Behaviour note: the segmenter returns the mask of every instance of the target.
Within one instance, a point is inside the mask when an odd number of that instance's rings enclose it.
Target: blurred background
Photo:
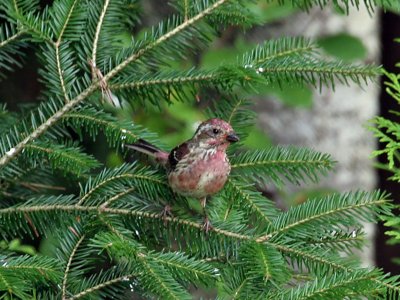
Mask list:
[[[394,182],[386,180],[389,174],[373,167],[372,151],[380,147],[367,127],[370,119],[379,114],[393,120],[389,111],[398,109],[395,102],[381,88],[382,78],[377,81],[361,87],[337,84],[334,91],[323,88],[317,91],[306,86],[301,87],[285,86],[254,91],[251,95],[238,90],[238,95],[252,100],[258,116],[258,121],[246,143],[248,148],[262,148],[274,144],[304,146],[331,154],[338,163],[335,169],[317,185],[304,187],[294,186],[284,192],[268,186],[259,187],[284,210],[291,205],[301,203],[311,196],[332,191],[371,190],[378,187],[391,193],[394,200],[400,203],[400,186]],[[185,62],[177,62],[176,68],[185,68],[189,65],[212,67],[235,60],[237,56],[264,40],[284,36],[307,36],[317,41],[324,55],[338,58],[350,63],[382,64],[386,70],[399,73],[400,69],[393,66],[400,61],[400,44],[393,41],[400,36],[400,15],[395,12],[376,11],[370,14],[363,6],[359,10],[351,9],[348,17],[342,10],[315,8],[306,13],[287,5],[279,5],[275,2],[257,1],[249,5],[263,25],[245,30],[234,27],[225,28],[208,49]],[[140,123],[158,133],[168,149],[191,137],[199,121],[205,118],[204,110],[212,94],[208,91],[200,91],[192,103],[177,102],[169,106],[165,104],[159,109],[134,112],[128,109],[119,113],[121,117]],[[41,87],[37,74],[38,62],[33,49],[28,47],[22,68],[0,81],[0,100],[7,103],[9,110],[18,110],[37,100]],[[367,231],[372,244],[362,253],[365,264],[376,265],[393,274],[400,274],[400,267],[391,261],[400,254],[400,245],[387,245],[383,226],[367,225]],[[132,34],[140,34],[142,28],[156,24],[172,12],[172,8],[163,1],[150,0],[138,2],[142,15],[139,25],[135,24],[131,32],[119,33],[128,43]],[[124,158],[112,149],[107,149],[100,136],[96,143],[88,143],[84,146],[109,166],[118,165]],[[35,251],[15,240],[16,248],[27,247],[28,251]],[[43,6],[52,2],[43,0]]]

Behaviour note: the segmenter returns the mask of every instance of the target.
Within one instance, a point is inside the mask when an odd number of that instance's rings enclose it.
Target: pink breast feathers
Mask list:
[[[198,198],[202,198],[216,193],[222,189],[228,177],[230,170],[230,166],[225,153],[222,151],[217,151],[207,156],[206,159],[194,160],[189,167],[182,168],[177,172],[170,173],[168,178],[172,189],[176,192],[182,195]]]

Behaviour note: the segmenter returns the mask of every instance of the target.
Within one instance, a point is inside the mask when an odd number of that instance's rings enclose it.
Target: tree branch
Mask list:
[[[84,206],[77,204],[73,205],[45,205],[9,207],[9,208],[0,209],[0,215],[14,213],[28,213],[56,211],[64,211],[73,212],[79,211],[89,213],[122,215],[133,216],[150,219],[159,219],[166,223],[172,223],[186,225],[197,229],[203,232],[203,224],[198,223],[175,217],[167,217],[160,214],[141,211],[136,211],[128,209],[111,208],[94,206]],[[251,236],[237,233],[214,227],[209,230],[209,232],[215,232],[216,234],[234,238],[240,240],[250,240],[254,237]]]
[[[68,102],[69,100],[67,93],[63,76],[63,71],[61,65],[61,61],[59,53],[59,50],[63,35],[70,19],[76,4],[79,0],[75,0],[69,12],[68,13],[65,23],[64,23],[59,36],[57,40],[54,44],[56,55],[57,69],[59,74],[59,78],[64,97],[65,102]]]
[[[113,284],[120,282],[127,281],[131,278],[135,277],[135,275],[131,274],[132,275],[119,276],[121,277],[114,278],[94,286],[90,288],[86,289],[76,294],[71,297],[67,299],[70,300],[78,299],[96,291],[106,287]]]
[[[22,30],[13,35],[9,37],[0,43],[0,48],[4,47],[11,42],[17,39],[22,35],[27,32],[25,31],[27,30]]]
[[[206,81],[217,78],[220,75],[216,74],[212,74],[208,75],[190,76],[165,79],[161,79],[141,81],[137,82],[117,84],[112,84],[108,86],[112,90],[116,90],[129,88],[132,89],[150,86],[157,85],[165,85],[177,83],[181,83],[179,84],[190,82],[195,82]]]
[[[122,197],[128,194],[134,190],[136,188],[130,188],[110,198],[102,204],[100,206],[101,208],[105,208],[109,206],[112,203],[116,201]]]
[[[85,237],[85,235],[82,235],[80,239],[78,240],[71,253],[67,264],[65,269],[62,286],[62,298],[63,300],[67,300],[66,293],[67,290],[66,289],[67,282],[69,270],[71,266],[73,258],[80,244],[81,244]]]
[[[110,0],[105,0],[103,8],[97,24],[96,30],[93,42],[92,61],[92,62],[95,68],[96,66],[96,62],[97,52],[98,42],[102,25],[104,20],[105,16]]]
[[[18,155],[26,145],[43,134],[53,125],[68,112],[85,99],[100,86],[100,81],[97,80],[88,87],[76,97],[68,102],[63,107],[50,117],[47,121],[43,123],[16,145],[10,148],[0,159],[0,169],[9,163],[12,159]],[[107,82],[121,71],[128,65],[138,59],[148,51],[159,45],[187,28],[211,13],[220,6],[230,0],[219,0],[209,7],[195,16],[189,19],[169,32],[159,38],[151,44],[141,49],[136,53],[127,58],[127,59],[117,66],[104,76],[104,80]]]
[[[259,206],[252,200],[250,195],[242,191],[239,186],[235,184],[235,183],[232,179],[228,179],[228,183],[230,183],[235,190],[241,195],[243,200],[249,203],[250,207],[259,215],[261,219],[265,220],[268,224],[271,224],[272,223],[268,216],[266,215],[265,214]]]
[[[91,189],[79,200],[78,205],[81,205],[88,198],[98,189],[110,182],[116,180],[123,178],[135,178],[148,180],[159,184],[166,185],[166,183],[162,181],[146,176],[142,175],[137,175],[129,173],[125,173],[127,174],[122,174],[111,177],[106,179],[95,186]]]
[[[288,230],[294,227],[301,225],[305,223],[310,222],[316,219],[325,217],[334,214],[338,214],[344,211],[349,210],[359,209],[360,208],[372,206],[378,206],[380,205],[389,202],[385,199],[380,199],[378,200],[372,200],[368,202],[356,204],[353,204],[334,209],[317,214],[314,215],[307,218],[304,218],[296,222],[291,223],[286,226],[276,230],[272,232],[267,235],[262,236],[257,239],[258,242],[262,242],[273,236]]]

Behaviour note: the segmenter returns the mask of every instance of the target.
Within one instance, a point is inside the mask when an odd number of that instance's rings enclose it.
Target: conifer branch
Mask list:
[[[323,257],[318,255],[315,255],[307,251],[303,251],[300,247],[293,248],[285,245],[271,242],[265,242],[266,246],[267,245],[273,247],[278,250],[282,252],[308,259],[308,260],[326,265],[338,270],[348,271],[348,272],[352,271],[352,269],[346,266]],[[256,242],[260,243],[264,242],[256,238]]]
[[[393,284],[391,284],[382,279],[377,278],[373,278],[372,280],[382,286],[388,289],[388,293],[389,293],[395,297],[399,295],[400,295],[400,286],[397,281]],[[389,282],[393,282],[393,280],[392,280]],[[397,299],[395,298],[394,298],[392,299]],[[398,279],[397,277],[396,279]]]
[[[308,283],[300,288],[298,287],[286,291],[277,297],[290,300],[295,299],[325,299],[325,297],[334,297],[337,299],[342,296],[351,296],[364,295],[379,294],[378,288],[375,286],[371,280],[376,272],[371,272],[363,270],[351,273],[335,274],[328,278],[320,278]]]
[[[50,267],[42,266],[23,265],[4,265],[6,266],[1,266],[1,268],[4,268],[8,270],[16,270],[14,271],[23,270],[31,270],[36,271],[39,273],[45,274],[48,272],[54,272],[54,269]]]
[[[177,83],[182,84],[190,82],[191,83],[200,82],[204,81],[205,82],[218,78],[219,74],[210,74],[208,75],[188,76],[180,77],[165,79],[147,80],[141,81],[135,81],[131,83],[112,84],[108,85],[111,90],[117,90],[129,88],[130,89],[135,89],[144,87],[164,85],[177,84]]]
[[[205,17],[210,14],[216,9],[229,0],[219,0],[196,15],[194,16],[160,37],[152,43],[146,46],[130,56],[108,73],[104,76],[104,80],[107,81],[116,75],[126,67],[133,62],[139,59],[143,55],[150,50],[156,47],[162,43],[168,40],[177,34]]]
[[[242,289],[243,289],[248,281],[247,277],[246,279],[243,280],[239,286],[238,286],[233,295],[233,299],[235,300],[236,299],[240,299]]]
[[[165,182],[161,181],[149,176],[126,173],[127,174],[122,174],[118,175],[108,178],[92,188],[86,193],[85,193],[83,197],[79,200],[78,205],[82,204],[94,193],[99,189],[105,185],[109,184],[110,182],[115,181],[122,179],[130,179],[128,178],[137,179],[141,179],[153,182],[162,185],[167,185]]]
[[[285,38],[268,41],[247,52],[234,63],[210,69],[177,69],[175,65],[209,43],[215,33],[231,25],[244,28],[255,25],[259,20],[246,1],[215,0],[193,1],[185,0],[172,3],[175,14],[134,36],[130,44],[125,43],[125,35],[141,13],[136,0],[57,0],[45,7],[40,6],[40,0],[3,0],[0,6],[5,22],[0,28],[0,64],[9,69],[19,65],[20,49],[30,42],[35,43],[43,66],[38,69],[44,84],[40,98],[47,98],[28,114],[10,112],[0,105],[0,130],[6,132],[0,139],[0,239],[35,237],[51,234],[57,241],[56,259],[35,255],[30,258],[15,255],[0,257],[0,292],[16,298],[53,298],[61,295],[63,300],[90,298],[121,298],[132,283],[140,296],[179,300],[190,299],[190,285],[217,289],[217,298],[256,298],[292,300],[334,296],[350,297],[367,294],[394,297],[400,294],[400,277],[386,275],[376,269],[369,271],[362,269],[353,258],[342,255],[362,246],[361,229],[361,222],[374,220],[377,213],[390,214],[391,206],[383,193],[362,193],[332,194],[307,201],[284,212],[257,190],[255,183],[271,180],[277,186],[288,183],[316,182],[335,164],[329,155],[308,149],[277,147],[262,150],[240,151],[241,143],[230,146],[228,152],[233,171],[225,186],[210,205],[208,213],[213,227],[206,233],[195,203],[172,192],[164,171],[134,162],[98,172],[94,176],[80,175],[99,165],[98,161],[75,144],[62,142],[69,139],[72,129],[83,142],[88,137],[95,140],[101,132],[112,149],[125,153],[124,144],[143,139],[163,149],[157,136],[127,117],[121,120],[119,112],[102,108],[97,96],[105,89],[133,107],[154,105],[162,108],[164,103],[191,99],[201,90],[209,88],[219,94],[218,101],[211,102],[207,115],[228,121],[243,141],[255,123],[255,112],[250,111],[251,102],[230,94],[237,88],[256,89],[262,84],[276,86],[282,82],[333,87],[336,82],[361,84],[380,72],[378,67],[346,64],[336,60],[328,61],[318,55],[315,44],[305,38]],[[77,175],[67,179],[68,183],[87,178],[86,183],[79,182],[79,193],[63,195],[55,184],[54,169]],[[328,5],[329,0],[292,0],[292,6]],[[173,204],[173,215],[159,214],[164,203]],[[357,1],[339,0],[335,5],[358,5]],[[308,278],[293,275],[296,271],[312,275]],[[392,154],[396,164],[400,155],[396,148]],[[361,0],[370,5],[376,0]],[[395,86],[389,85],[390,91],[395,94]],[[49,283],[58,285],[54,291]]]
[[[302,249],[298,247],[296,249],[281,244],[270,242],[264,242],[268,245],[282,252],[301,257],[305,258],[309,260],[317,263],[321,263],[330,267],[334,269],[339,270],[345,271],[350,273],[356,271],[355,269],[345,266],[347,265],[337,263],[331,260],[329,260],[321,256],[314,255],[306,251],[302,251]],[[384,287],[388,289],[393,293],[400,294],[400,286],[396,284],[387,283],[383,278],[374,276],[371,280]]]
[[[98,125],[99,128],[101,126],[106,128],[108,127],[119,131],[119,130],[126,136],[130,137],[132,140],[136,140],[140,138],[140,136],[136,134],[131,130],[129,130],[125,128],[119,128],[119,126],[114,122],[95,117],[95,116],[87,114],[82,113],[79,111],[74,112],[68,113],[63,116],[63,119],[67,119],[66,120],[70,119],[85,120],[94,124]]]
[[[242,152],[232,157],[231,162],[232,171],[250,175],[256,182],[261,175],[265,178],[269,179],[277,185],[281,185],[284,183],[283,178],[295,184],[299,184],[308,180],[314,182],[318,181],[318,174],[325,174],[327,170],[331,169],[334,163],[329,155],[320,153],[309,149],[288,147],[273,147],[268,149]]]
[[[122,233],[106,219],[104,215],[98,215],[98,217],[101,223],[105,225],[111,232],[115,234],[122,239],[124,237]]]
[[[56,42],[55,43],[57,47],[59,46],[62,40],[62,38],[70,20],[73,12],[77,3],[80,0],[74,0],[73,4],[72,4],[68,13],[67,14],[66,19],[62,27],[59,35]]]
[[[186,265],[179,263],[176,261],[161,259],[162,258],[156,256],[152,256],[151,259],[156,262],[167,267],[184,270],[185,271],[189,272],[193,272],[193,269]],[[197,279],[199,275],[202,276],[207,277],[214,278],[213,275],[208,272],[199,270],[195,270],[196,275]]]
[[[64,97],[65,102],[69,102],[69,98],[66,89],[63,75],[63,71],[61,65],[60,50],[60,46],[66,28],[67,28],[68,24],[76,5],[79,0],[74,0],[74,1],[69,11],[65,20],[65,22],[62,27],[59,35],[56,42],[54,44],[56,56],[57,69],[62,90]]]
[[[16,13],[20,13],[19,12],[18,4],[16,0],[13,0],[14,8]]]
[[[8,37],[2,41],[0,43],[0,48],[2,48],[6,46],[10,43],[22,36],[25,32],[26,34],[26,30],[21,30],[16,33]]]
[[[97,25],[95,34],[93,42],[92,60],[91,58],[91,60],[95,68],[96,66],[97,52],[98,42],[102,26],[105,16],[107,9],[109,5],[110,0],[105,0],[104,3],[103,8],[100,15]]]
[[[186,21],[188,20],[189,6],[188,1],[190,0],[184,0],[184,20]]]
[[[350,254],[353,253],[354,249],[361,249],[365,242],[365,234],[359,230],[355,230],[349,233],[331,233],[329,236],[312,238],[306,242],[309,245],[314,245],[318,246],[322,248],[328,248],[345,252]]]
[[[36,284],[39,283],[39,284],[45,280],[52,283],[55,283],[61,281],[62,274],[59,267],[59,261],[49,257],[38,255],[31,256],[29,255],[23,255],[19,256],[11,255],[10,256],[0,255],[0,291],[2,297],[13,298],[14,294],[18,299],[29,299],[27,291],[36,288]]]
[[[36,143],[28,144],[25,148],[27,151],[27,155],[37,155],[37,157],[42,157],[49,161],[51,165],[55,168],[59,168],[65,172],[70,172],[79,175],[86,172],[90,169],[99,166],[98,162],[92,157],[83,152],[79,152],[79,148],[69,147],[69,145],[51,145],[50,143],[46,143],[34,142]]]
[[[264,205],[265,206],[269,206],[267,202],[270,200],[266,199],[261,199],[257,202],[253,194],[247,191],[242,187],[237,184],[238,183],[231,179],[228,179],[228,186],[231,186],[233,189],[240,197],[236,197],[242,201],[246,202],[249,207],[250,205],[250,211],[254,213],[257,217],[257,218],[262,220],[269,224],[272,222],[270,218],[266,213],[266,209],[270,207],[263,209],[263,205],[259,205],[262,200]],[[275,209],[269,209],[271,210],[271,214],[276,213],[277,213]],[[245,208],[242,204],[241,208]]]
[[[123,148],[124,143],[132,143],[141,138],[146,140],[162,148],[162,146],[156,138],[156,135],[148,131],[139,125],[129,120],[125,121],[118,120],[116,117],[94,106],[86,105],[78,110],[65,114],[62,119],[64,124],[73,128],[79,135],[82,138],[83,131],[87,131],[94,141],[100,131],[103,132],[108,142],[111,147]]]
[[[0,25],[0,63],[2,70],[0,75],[0,79],[4,78],[7,70],[11,71],[14,66],[21,67],[21,57],[25,56],[21,49],[27,45],[27,44],[23,37],[27,31],[17,27],[13,24],[5,23]]]
[[[45,19],[48,15],[48,10],[43,10],[45,11],[39,13],[34,11],[34,5],[35,1],[32,1],[33,5],[32,7],[27,7],[25,12],[20,12],[16,1],[14,1],[15,7],[14,6],[18,26],[24,31],[31,34],[32,36],[48,43],[54,45],[53,37],[49,31],[50,27],[47,26]]]
[[[144,218],[164,220],[164,222],[185,225],[195,228],[201,231],[203,231],[202,224],[195,223],[190,221],[174,217],[165,217],[159,214],[151,213],[140,211],[134,211],[127,209],[105,208],[101,208],[93,206],[67,205],[43,205],[39,206],[23,206],[0,209],[0,215],[14,213],[31,213],[47,211],[71,211],[93,212],[99,214],[129,215]],[[355,270],[345,265],[312,253],[313,252],[303,251],[298,247],[293,248],[282,244],[256,239],[250,236],[236,233],[214,227],[210,231],[224,236],[234,238],[239,240],[248,241],[253,240],[259,244],[265,244],[287,254],[301,257],[311,261],[329,266],[335,269],[351,272]],[[372,278],[375,282],[394,291],[400,291],[399,287],[393,284],[388,283],[378,278]]]
[[[122,192],[117,194],[114,196],[110,198],[102,204],[101,205],[100,207],[102,208],[109,207],[111,203],[112,203],[118,200],[122,197],[130,193],[136,189],[134,188],[128,188],[128,189]]]
[[[143,267],[144,267],[147,272],[146,277],[147,276],[151,277],[155,282],[156,280],[156,285],[158,284],[160,289],[163,291],[164,297],[168,297],[168,299],[181,300],[174,292],[164,281],[151,265],[146,261],[144,254],[140,253],[139,252],[137,257],[138,257],[141,262]]]
[[[369,68],[361,69],[344,69],[339,66],[335,69],[329,70],[326,68],[319,67],[317,66],[311,65],[309,66],[303,66],[305,67],[297,66],[289,66],[266,68],[263,69],[262,73],[285,73],[289,74],[292,73],[315,74],[320,74],[324,75],[325,74],[330,73],[335,76],[343,76],[340,78],[345,78],[344,76],[360,76],[363,78],[370,77],[374,77],[379,74],[376,69],[367,69]]]
[[[63,71],[61,65],[59,50],[59,45],[61,44],[57,41],[58,42],[54,45],[55,47],[56,59],[57,65],[57,69],[59,74],[59,78],[61,85],[62,90],[64,97],[65,102],[68,102],[69,100],[67,93],[63,76]]]
[[[68,300],[72,300],[81,298],[106,287],[112,285],[116,283],[127,281],[130,279],[135,277],[135,275],[131,274],[130,275],[126,275],[114,278],[106,281],[82,291],[68,298]]]
[[[80,212],[104,214],[110,214],[140,217],[150,219],[158,219],[168,223],[186,225],[199,230],[203,232],[203,224],[198,223],[176,217],[163,216],[162,214],[126,209],[113,208],[93,206],[84,206],[76,204],[74,205],[41,205],[23,206],[0,209],[0,215],[4,214],[21,213],[34,213],[55,211],[74,212]],[[240,240],[249,240],[253,238],[251,236],[237,233],[214,227],[208,231],[221,235],[234,238]]]
[[[44,184],[33,182],[19,182],[20,185],[28,188],[35,189],[44,189],[61,191],[65,191],[66,189],[65,187],[61,186],[55,186]]]
[[[10,148],[0,159],[0,169],[4,168],[13,158],[20,154],[24,147],[40,136],[44,133],[57,122],[68,112],[85,99],[99,87],[99,82],[96,82],[87,88],[80,94],[75,98],[64,105],[64,106],[48,119],[34,130],[20,142],[13,147]]]
[[[3,275],[1,271],[0,272],[0,280],[3,284],[2,285],[6,287],[9,293],[12,293],[13,289],[13,285],[9,281],[6,276]]]
[[[288,49],[288,50],[272,54],[263,58],[258,59],[258,60],[254,62],[257,64],[262,64],[269,60],[271,60],[293,55],[298,55],[315,51],[317,47],[316,46],[311,44],[312,45],[309,45],[292,49]]]
[[[43,134],[45,132],[58,121],[67,113],[84,100],[91,94],[100,87],[100,82],[98,79],[76,97],[68,102],[64,106],[27,136],[20,142],[13,147],[10,148],[9,151],[0,158],[0,169],[9,163],[12,159],[18,155],[26,145]],[[141,49],[127,58],[104,76],[104,81],[107,82],[131,63],[138,59],[148,51],[156,47],[167,40],[171,38],[208,15],[223,4],[229,0],[219,0],[207,8],[196,15],[162,36],[152,43]]]
[[[62,298],[63,300],[67,300],[68,298],[66,297],[67,289],[67,283],[69,271],[74,257],[77,250],[84,239],[86,235],[82,235],[76,243],[72,250],[70,255],[65,269],[64,274],[62,285]]]
[[[271,166],[279,164],[286,165],[295,165],[299,164],[310,165],[315,165],[324,167],[328,167],[331,165],[331,161],[328,160],[326,156],[323,160],[316,159],[302,160],[304,159],[280,160],[271,160],[269,159],[245,162],[239,162],[232,164],[232,168],[238,168],[254,166],[261,165],[267,165],[265,166],[271,165]],[[251,156],[250,152],[248,155]],[[240,159],[236,159],[234,160],[238,160]]]
[[[312,43],[311,40],[299,37],[293,38],[283,38],[275,40],[268,41],[263,44],[258,46],[254,49],[243,56],[242,62],[246,67],[250,67],[261,65],[270,60],[274,60],[280,58],[296,55],[303,55],[307,54],[309,55],[315,52],[317,48],[316,44]]]
[[[309,244],[316,245],[323,245],[338,244],[350,242],[362,242],[364,241],[364,237],[358,234],[354,236],[336,238],[334,239],[324,239],[312,241],[309,242]]]
[[[228,116],[227,121],[228,123],[232,124],[233,119],[235,116],[237,112],[241,107],[244,103],[244,100],[240,99],[238,99],[238,100],[234,105],[231,111]]]
[[[337,223],[344,225],[340,220],[342,220],[341,216],[347,213],[345,212],[357,211],[359,212],[358,221],[367,218],[361,213],[366,208],[370,208],[372,212],[373,207],[379,208],[388,202],[385,195],[371,195],[371,197],[378,196],[376,199],[372,198],[368,199],[368,195],[355,193],[354,195],[346,194],[341,198],[329,197],[323,200],[327,204],[319,205],[320,199],[313,201],[311,200],[300,206],[295,207],[277,217],[273,225],[273,228],[278,228],[267,234],[258,238],[257,241],[262,242],[267,240],[271,237],[292,229],[298,226],[303,226],[307,223],[311,223],[316,221],[323,222],[330,219],[329,226],[333,227]],[[293,215],[299,213],[300,209],[303,213],[302,216],[297,218]],[[337,220],[330,218],[333,214],[337,216]],[[285,220],[289,220],[291,220],[286,224]],[[312,213],[307,214],[307,210]]]

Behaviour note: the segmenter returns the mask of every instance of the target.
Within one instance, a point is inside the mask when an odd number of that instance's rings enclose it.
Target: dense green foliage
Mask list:
[[[376,117],[373,121],[374,126],[370,127],[376,136],[385,146],[383,149],[374,151],[374,156],[384,156],[386,159],[386,163],[377,163],[377,167],[381,168],[390,172],[392,175],[389,179],[400,183],[400,125],[398,122],[382,117]],[[385,82],[386,87],[386,91],[400,106],[400,75],[392,73],[385,72],[387,79]],[[385,217],[385,225],[393,228],[385,233],[391,237],[389,242],[393,244],[400,243],[400,217],[397,215]],[[400,116],[400,108],[399,110],[391,111],[393,117]],[[396,260],[399,261],[398,257]]]
[[[153,27],[130,33],[140,19],[140,2],[133,0],[57,0],[49,7],[41,8],[36,0],[3,0],[0,5],[1,16],[4,21],[0,30],[0,64],[3,78],[20,64],[24,47],[34,48],[41,64],[38,71],[43,87],[36,106],[17,113],[8,111],[5,105],[0,107],[0,236],[7,242],[16,238],[40,240],[46,247],[34,255],[20,255],[10,247],[2,246],[0,261],[0,291],[4,299],[67,299],[132,298],[133,294],[151,298],[172,299],[189,299],[195,287],[221,299],[336,299],[361,297],[397,299],[400,294],[400,285],[397,279],[372,268],[363,268],[349,253],[363,246],[362,222],[375,220],[377,213],[390,214],[391,205],[386,194],[379,192],[352,192],[311,199],[284,212],[256,189],[257,183],[269,183],[284,188],[287,183],[301,184],[315,182],[335,165],[329,155],[306,149],[283,147],[249,150],[240,145],[231,148],[229,153],[232,166],[232,174],[225,188],[211,200],[207,208],[213,227],[208,233],[204,232],[201,215],[195,201],[175,195],[168,187],[164,170],[145,162],[125,163],[113,168],[107,168],[83,147],[86,141],[100,136],[124,158],[123,144],[143,138],[162,147],[162,140],[154,133],[130,119],[121,118],[120,111],[162,108],[165,102],[172,106],[179,100],[196,104],[196,96],[206,89],[215,96],[207,98],[209,116],[220,117],[231,123],[243,141],[255,120],[249,102],[234,95],[237,89],[253,90],[259,87],[285,84],[333,87],[335,82],[362,84],[379,74],[379,68],[326,60],[320,56],[314,42],[304,38],[283,38],[265,42],[237,58],[237,62],[204,69],[188,64],[193,56],[208,45],[219,32],[230,26],[249,28],[258,22],[244,1],[214,0],[171,1],[175,14]],[[314,5],[324,6],[328,0],[292,0],[292,5],[307,9]],[[360,5],[359,1],[332,1],[346,11],[349,5]],[[172,216],[163,217],[160,213],[167,202],[172,208]],[[377,1],[365,0],[364,4],[372,11]],[[379,4],[390,5],[391,1],[379,0]],[[111,108],[112,103],[122,108]]]

